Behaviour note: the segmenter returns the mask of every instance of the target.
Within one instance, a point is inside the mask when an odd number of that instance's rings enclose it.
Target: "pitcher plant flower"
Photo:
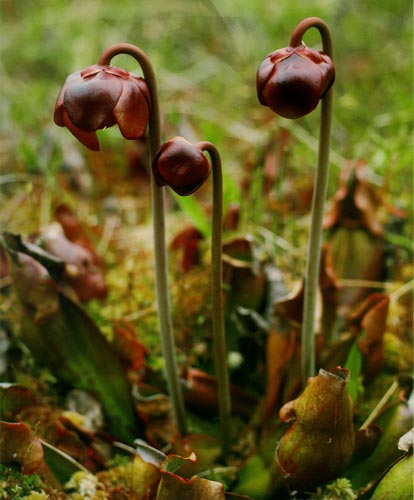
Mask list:
[[[90,149],[95,151],[99,150],[99,142],[96,134],[97,130],[118,124],[121,134],[127,139],[138,139],[144,135],[148,124],[151,105],[149,91],[146,81],[142,78],[121,68],[112,66],[106,66],[95,64],[68,76],[58,96],[54,116],[55,123],[60,126],[66,126],[79,141]]]
[[[315,344],[314,331],[317,291],[320,263],[322,235],[322,221],[327,188],[331,123],[332,117],[332,86],[336,75],[332,61],[333,53],[331,32],[325,21],[317,17],[310,17],[301,21],[294,30],[288,48],[273,51],[260,65],[257,72],[257,92],[260,103],[269,107],[276,113],[286,118],[297,118],[311,112],[321,100],[321,111],[318,160],[312,204],[311,219],[305,276],[305,283],[301,346],[301,372],[303,385],[315,372]],[[307,48],[302,41],[303,36],[307,30],[314,27],[318,29],[322,39],[322,52]]]
[[[166,185],[182,196],[192,194],[202,186],[209,176],[211,169],[213,186],[212,231],[211,251],[212,265],[211,285],[212,293],[212,323],[215,367],[217,379],[218,400],[221,438],[222,455],[225,459],[228,453],[230,433],[231,399],[229,377],[227,367],[227,352],[224,321],[222,259],[223,196],[222,175],[222,166],[219,152],[211,142],[203,141],[194,145],[181,137],[176,137],[163,144],[155,155],[152,163],[153,175],[157,183],[162,186]],[[206,157],[203,152],[207,151],[211,160],[211,167]]]
[[[277,50],[268,55],[259,67],[257,74],[257,87],[259,101],[276,113],[285,118],[294,119],[304,116],[314,110],[321,99],[334,82],[335,72],[331,58],[322,52],[309,48],[302,42],[298,45]]]
[[[147,54],[138,47],[128,43],[120,43],[107,48],[101,55],[97,64],[75,73],[67,78],[57,99],[54,117],[56,125],[66,126],[80,142],[90,149],[98,151],[100,145],[95,131],[117,124],[124,138],[132,140],[142,137],[148,127],[151,162],[160,145],[160,118],[156,79],[152,64]],[[164,188],[157,186],[151,175],[151,193],[153,220],[155,275],[158,315],[162,355],[165,363],[166,378],[174,415],[179,433],[184,436],[187,432],[182,388],[179,379],[172,324],[168,280],[168,262],[165,235],[165,199]],[[120,54],[130,55],[137,61],[143,73],[143,79],[120,68],[110,65],[111,59]]]

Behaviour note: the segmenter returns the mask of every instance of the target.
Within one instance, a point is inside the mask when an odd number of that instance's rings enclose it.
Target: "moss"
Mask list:
[[[311,496],[311,500],[354,500],[358,497],[353,490],[351,482],[345,478],[339,478],[334,481],[323,487],[318,487],[316,493]]]
[[[51,488],[43,482],[41,478],[37,474],[25,475],[15,468],[2,465],[0,465],[0,500],[63,500],[67,498],[64,493]]]
[[[2,465],[0,465],[0,498],[3,499],[13,498],[15,500],[23,499],[33,491],[37,492],[41,492],[42,488],[42,482],[38,475],[34,474],[30,475],[24,475],[16,469]]]

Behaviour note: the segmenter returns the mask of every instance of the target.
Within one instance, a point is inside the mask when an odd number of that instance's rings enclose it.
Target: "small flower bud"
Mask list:
[[[182,196],[190,195],[201,187],[210,174],[210,166],[209,161],[198,146],[192,144],[182,137],[176,137],[162,144],[154,157],[152,167],[155,179],[158,186],[162,186],[167,185],[177,193]]]

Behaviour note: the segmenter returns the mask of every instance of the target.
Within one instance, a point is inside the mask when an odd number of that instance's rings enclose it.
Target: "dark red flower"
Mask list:
[[[268,107],[277,114],[286,118],[295,119],[310,113],[317,105],[319,101],[334,82],[335,76],[334,66],[330,57],[323,52],[308,48],[303,44],[296,47],[289,47],[277,50],[267,56],[258,68],[257,75],[257,92],[260,103]]]
[[[175,137],[162,145],[157,152],[153,160],[152,168],[155,180],[158,186],[168,185],[172,189],[179,195],[184,196],[191,194],[201,187],[210,174],[210,165],[207,158],[198,146],[192,144],[182,137]]]
[[[99,150],[99,142],[95,131],[117,124],[123,136],[127,139],[136,139],[144,135],[149,120],[150,106],[150,94],[146,83],[144,79],[117,67],[97,65],[93,65],[81,71],[75,72],[67,77],[57,99],[54,116],[55,123],[60,126],[66,126],[79,141],[91,150]]]

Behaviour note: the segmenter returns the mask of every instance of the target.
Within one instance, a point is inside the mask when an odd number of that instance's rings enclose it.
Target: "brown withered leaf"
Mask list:
[[[244,307],[255,310],[259,310],[265,300],[266,284],[266,277],[262,265],[256,257],[253,241],[248,238],[242,237],[233,239],[223,245],[223,252],[222,256],[223,264],[223,282],[226,286],[225,298],[226,310],[229,311],[238,306]]]
[[[380,203],[380,198],[373,186],[367,180],[368,165],[361,160],[356,162],[348,162],[341,171],[340,186],[334,197],[334,203],[331,209],[326,215],[324,219],[324,229],[331,229],[340,226],[353,228],[360,227],[364,227],[368,232],[374,236],[381,236],[383,232],[382,226],[378,220],[376,212]]]
[[[46,321],[55,316],[59,310],[58,287],[46,268],[32,257],[24,253],[15,251],[10,247],[8,247],[9,272],[18,297],[19,296],[23,306],[32,312],[33,322],[37,325],[41,325]]]
[[[350,317],[350,328],[355,331],[355,335],[358,336],[357,344],[362,356],[362,370],[364,377],[364,382],[369,383],[380,373],[384,364],[384,350],[383,337],[386,330],[389,303],[390,299],[387,295],[378,293],[369,295],[365,301],[360,306]]]
[[[0,461],[4,464],[17,463],[21,466],[23,474],[31,474],[40,468],[43,463],[43,449],[39,439],[28,425],[22,422],[8,422],[0,421]]]
[[[293,398],[300,387],[300,372],[298,368],[300,363],[300,333],[303,313],[304,293],[304,284],[301,280],[287,296],[272,302],[274,320],[268,336],[266,350],[267,384],[266,395],[264,405],[264,422],[268,419],[277,406]],[[320,303],[321,313],[320,329],[322,334],[317,336],[317,353],[321,351],[323,345],[329,345],[334,337],[337,317],[336,311],[337,303],[337,293],[340,287],[339,283],[332,265],[332,258],[330,246],[326,243],[322,248],[319,278],[319,287],[322,299]],[[283,396],[279,395],[283,386]]]
[[[172,241],[170,247],[175,252],[181,251],[181,260],[180,264],[183,271],[186,272],[194,266],[200,263],[200,252],[199,247],[203,237],[200,231],[193,226],[188,226],[179,232]]]
[[[266,394],[264,404],[263,421],[267,422],[275,409],[295,395],[300,386],[300,373],[298,369],[300,358],[300,332],[302,319],[303,301],[303,283],[301,280],[287,296],[273,301],[273,314],[274,320],[268,335],[266,349],[266,365],[267,373]]]
[[[54,446],[90,470],[95,471],[102,467],[104,463],[103,457],[96,451],[92,445],[96,440],[94,434],[74,422],[67,417],[61,409],[52,407],[45,405],[38,405],[27,408],[19,413],[18,418],[23,421],[31,427],[36,427],[37,433],[40,438]]]
[[[12,420],[18,412],[25,408],[33,405],[35,401],[35,397],[31,390],[19,384],[7,383],[0,383],[0,420]]]
[[[324,221],[324,228],[327,232],[327,238],[332,248],[332,256],[333,268],[340,279],[375,281],[382,281],[384,277],[384,243],[382,226],[377,217],[377,212],[379,204],[379,197],[374,188],[366,179],[367,166],[363,161],[356,164],[349,163],[344,170],[341,179],[339,189],[335,196],[332,208],[326,215]],[[347,286],[342,288],[338,294],[339,304],[341,308],[341,316],[345,317],[351,307],[360,301],[374,290],[370,288],[355,286]]]
[[[107,296],[108,290],[101,267],[98,265],[96,255],[84,246],[69,240],[65,235],[58,224],[50,226],[43,231],[39,242],[46,251],[63,261],[65,266],[64,278],[72,288],[81,302],[86,302],[94,298],[103,299]]]
[[[346,326],[346,331],[327,349],[322,354],[320,362],[322,367],[327,367],[337,364],[344,364],[347,358],[351,348],[356,338],[358,348],[362,356],[362,371],[364,384],[369,384],[381,371],[384,365],[384,344],[383,340],[387,324],[387,319],[389,302],[389,298],[386,294],[375,293],[369,295],[349,317]]]
[[[210,416],[217,415],[218,409],[217,378],[199,369],[193,368],[188,368],[186,374],[186,380],[187,384],[185,389],[184,396],[187,406],[193,411],[204,416],[208,415]],[[245,393],[242,387],[231,384],[230,391],[232,402],[232,410],[234,414],[245,416],[250,415],[252,406],[257,402],[252,396]]]
[[[97,253],[92,236],[98,236],[97,231],[95,228],[86,227],[79,219],[68,205],[64,204],[58,204],[54,210],[54,217],[60,225],[67,239],[87,249],[90,253],[92,255],[94,264],[102,264],[102,257]]]
[[[230,203],[224,215],[223,222],[223,231],[230,230],[234,230],[238,229],[240,220],[240,206],[235,203]]]
[[[144,368],[147,351],[143,343],[139,341],[135,326],[130,322],[124,320],[116,322],[113,326],[114,333],[113,344],[114,349],[118,353],[122,360],[128,362],[128,369],[132,371],[137,372]]]
[[[266,360],[267,380],[263,414],[263,422],[266,423],[273,413],[275,408],[279,406],[279,397],[282,385],[285,381],[288,364],[298,347],[299,331],[293,327],[290,331],[284,331],[271,329],[267,337],[266,352]]]
[[[329,346],[332,342],[336,335],[336,331],[338,300],[338,293],[341,288],[341,286],[335,272],[332,259],[332,247],[328,244],[322,245],[319,283],[322,299],[322,306],[321,329],[323,337],[323,341],[324,347]]]
[[[274,321],[267,340],[266,355],[267,377],[267,388],[264,406],[264,422],[268,419],[277,407],[294,397],[300,387],[300,348],[304,295],[304,284],[301,280],[288,296],[273,302],[273,309]],[[327,342],[334,329],[336,318],[336,292],[339,286],[329,260],[329,247],[324,246],[321,258],[319,283],[322,299],[322,309],[321,328],[323,335],[317,335],[317,353],[321,350],[322,344]]]

